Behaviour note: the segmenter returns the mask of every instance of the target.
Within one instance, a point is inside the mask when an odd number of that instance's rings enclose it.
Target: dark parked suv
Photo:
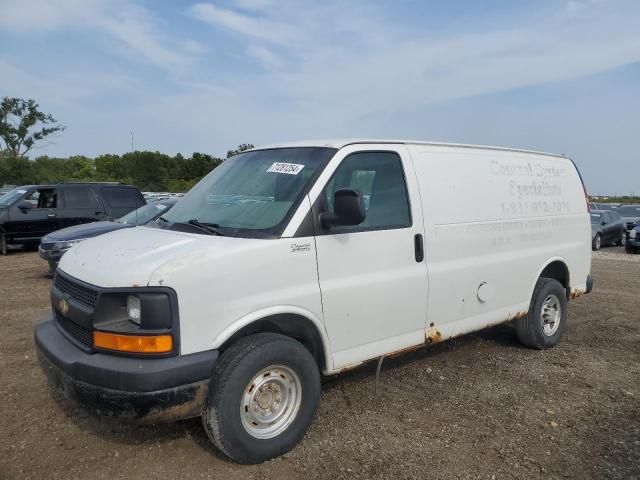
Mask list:
[[[34,185],[18,187],[8,192],[0,198],[0,253],[6,254],[7,246],[20,244],[30,247],[37,247],[42,236],[59,229],[99,220],[113,220],[122,216],[146,203],[140,191],[135,187],[114,183],[64,183],[51,185]]]

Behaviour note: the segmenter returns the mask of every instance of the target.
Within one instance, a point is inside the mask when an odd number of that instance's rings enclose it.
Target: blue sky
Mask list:
[[[121,0],[0,0],[0,95],[32,97],[68,127],[62,136],[33,154],[56,155],[122,153],[130,149],[130,131],[134,132],[135,148],[187,154],[198,151],[220,155],[239,143],[263,144],[300,139],[334,137],[402,138],[503,145],[566,153],[577,161],[591,193],[640,193],[640,0],[478,0],[474,1],[260,0],[183,1]]]

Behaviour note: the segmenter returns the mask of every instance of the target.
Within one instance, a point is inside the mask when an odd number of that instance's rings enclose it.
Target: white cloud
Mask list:
[[[285,43],[291,39],[291,28],[284,23],[280,23],[274,20],[254,17],[232,10],[219,7],[209,3],[198,3],[189,8],[188,11],[193,17],[212,25],[222,27],[232,31],[243,35],[281,44]]]
[[[283,64],[283,60],[269,49],[265,47],[257,45],[252,45],[248,47],[247,52],[249,55],[253,57],[257,60],[265,67],[269,69],[275,69],[280,68]]]
[[[136,58],[170,70],[184,68],[189,62],[191,53],[199,53],[190,48],[180,48],[182,44],[162,35],[159,21],[148,9],[137,4],[132,0],[58,0],[54,2],[46,0],[3,0],[0,17],[0,28],[5,32],[40,35],[53,30],[67,29],[100,31],[121,42]]]
[[[234,3],[238,8],[246,10],[254,10],[252,11],[260,10],[264,10],[275,7],[273,0],[234,0]]]
[[[334,112],[342,117],[354,118],[380,111],[409,109],[454,99],[559,81],[593,74],[640,60],[640,4],[632,1],[617,2],[619,9],[610,9],[611,4],[596,0],[565,3],[566,8],[588,10],[590,14],[568,20],[552,10],[501,22],[502,27],[484,31],[472,24],[458,26],[458,31],[432,33],[414,26],[412,30],[398,31],[383,14],[350,4],[282,2],[275,8],[250,14],[220,8],[208,3],[198,3],[188,10],[192,15],[222,31],[233,32],[240,44],[245,43],[246,54],[256,59],[268,70],[267,75],[255,79],[263,92],[272,89],[292,102],[290,108],[302,111],[335,105]]]

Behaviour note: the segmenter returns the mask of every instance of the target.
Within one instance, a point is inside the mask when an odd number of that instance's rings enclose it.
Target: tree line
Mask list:
[[[4,97],[0,103],[0,139],[4,144],[0,144],[0,185],[16,185],[54,183],[69,181],[112,181],[135,185],[144,191],[160,191],[183,192],[188,190],[204,176],[224,160],[205,153],[194,152],[189,158],[179,153],[173,156],[154,151],[133,151],[122,155],[106,154],[91,158],[81,155],[66,157],[39,156],[31,160],[26,156],[33,148],[62,133],[66,127],[60,123],[50,114],[40,111],[39,106],[33,99],[24,99],[9,97]],[[251,144],[240,144],[238,148],[227,152],[227,158],[243,151],[255,147]]]
[[[183,192],[187,191],[204,176],[224,161],[211,155],[195,152],[187,158],[180,154],[172,156],[158,152],[144,151],[134,151],[122,155],[106,154],[93,158],[82,156],[72,156],[65,158],[52,157],[44,155],[31,160],[23,156],[17,158],[6,154],[0,154],[0,185],[5,184],[14,185],[56,183],[67,181],[113,181],[134,185],[145,191],[160,191]]]

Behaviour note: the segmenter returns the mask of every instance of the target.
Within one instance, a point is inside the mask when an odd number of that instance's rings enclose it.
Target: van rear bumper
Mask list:
[[[131,358],[99,353],[87,353],[81,350],[61,333],[53,318],[49,317],[35,327],[34,337],[38,360],[49,382],[66,397],[80,404],[88,410],[101,415],[140,420],[156,423],[194,417],[199,415],[208,391],[209,380],[218,357],[218,351],[214,350],[188,355],[165,358]]]

